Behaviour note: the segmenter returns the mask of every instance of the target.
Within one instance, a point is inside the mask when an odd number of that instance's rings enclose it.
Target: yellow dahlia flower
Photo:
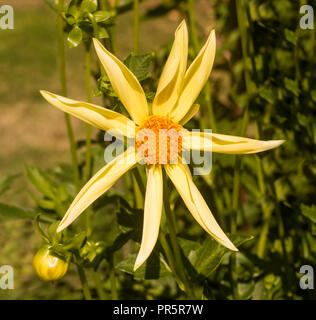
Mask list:
[[[233,251],[239,251],[222,230],[216,221],[201,194],[194,183],[188,165],[174,159],[182,159],[178,154],[183,150],[197,149],[230,154],[249,154],[264,151],[278,146],[284,141],[261,141],[241,137],[210,133],[189,132],[182,126],[191,119],[200,107],[194,103],[208,79],[213,65],[216,49],[215,30],[211,31],[209,37],[197,56],[187,70],[188,40],[188,33],[185,21],[183,21],[175,32],[175,39],[169,56],[162,72],[150,113],[145,94],[139,82],[130,70],[117,58],[104,48],[98,40],[94,39],[95,50],[106,72],[114,90],[133,120],[113,111],[89,103],[76,101],[45,91],[40,91],[44,98],[50,103],[63,111],[73,115],[86,122],[102,130],[116,132],[130,138],[136,138],[136,145],[128,149],[96,173],[85,185],[73,201],[58,227],[58,233],[68,226],[91,204],[104,193],[125,173],[143,159],[148,167],[144,211],[143,233],[140,249],[135,263],[134,270],[141,266],[150,255],[156,243],[158,237],[162,210],[163,194],[163,187],[162,166],[180,194],[190,212],[201,227],[221,244]],[[140,152],[146,143],[136,137],[148,129],[156,135],[161,130],[173,130],[175,139],[171,139],[163,150],[156,141],[147,145],[147,151]],[[130,130],[136,123],[136,130]]]

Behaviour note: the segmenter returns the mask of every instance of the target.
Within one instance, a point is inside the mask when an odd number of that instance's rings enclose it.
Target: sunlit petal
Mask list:
[[[216,46],[215,31],[213,30],[210,34],[208,39],[206,43],[190,66],[186,73],[182,90],[180,97],[177,103],[171,112],[170,117],[173,121],[179,122],[187,113],[190,108],[197,98],[209,77],[214,62],[216,50]]]
[[[239,251],[228,238],[222,230],[216,221],[206,203],[204,199],[199,191],[193,181],[189,170],[186,165],[180,163],[173,165],[166,165],[165,169],[168,175],[172,181],[185,203],[187,207],[193,216],[202,227],[214,238],[221,244],[229,249],[235,251]]]
[[[187,27],[184,20],[177,29],[175,33],[175,39],[170,53],[160,78],[155,98],[153,102],[153,114],[163,116],[168,114],[176,103],[179,97],[183,83],[186,69],[187,65],[188,45],[188,34]]]
[[[160,165],[156,166],[152,166],[148,171],[146,192],[145,199],[144,213],[143,232],[141,246],[134,267],[134,271],[140,267],[146,260],[150,255],[155,246],[158,237],[160,224],[161,215],[162,207],[162,193],[163,189],[162,170]]]
[[[141,124],[145,120],[148,115],[148,107],[146,97],[144,92],[141,86],[136,78],[132,72],[117,58],[108,51],[102,45],[96,38],[93,39],[96,52],[111,82],[113,88],[121,101],[133,119],[137,124]]]
[[[135,149],[131,148],[125,152],[117,157],[96,173],[86,184],[81,190],[76,197],[70,206],[58,227],[58,233],[64,229],[72,223],[87,207],[104,193],[126,172],[130,169],[136,164],[136,160]]]
[[[184,149],[202,150],[228,154],[249,154],[256,153],[264,151],[275,148],[279,146],[286,141],[282,140],[274,140],[264,141],[241,137],[235,136],[218,134],[201,132],[192,132],[186,131],[186,134],[182,135],[182,145]]]
[[[88,123],[93,126],[105,131],[111,130],[114,136],[115,131],[119,135],[123,135],[129,137],[135,137],[135,130],[130,130],[135,127],[134,122],[122,115],[118,113],[111,110],[107,109],[88,103],[74,100],[51,93],[47,91],[40,91],[42,95],[49,103],[65,112],[70,114]]]

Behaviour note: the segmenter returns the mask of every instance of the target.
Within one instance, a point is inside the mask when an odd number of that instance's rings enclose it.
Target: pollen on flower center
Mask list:
[[[143,158],[147,164],[164,164],[176,161],[179,153],[182,149],[182,138],[181,134],[182,126],[165,117],[161,117],[153,115],[148,117],[148,119],[137,129],[136,140],[136,149],[141,150]]]

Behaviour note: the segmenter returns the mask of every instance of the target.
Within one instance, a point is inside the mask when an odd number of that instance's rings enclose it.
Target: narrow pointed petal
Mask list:
[[[162,174],[162,170],[160,165],[156,166],[152,166],[148,172],[145,200],[144,213],[143,232],[141,246],[134,267],[134,271],[140,267],[146,260],[150,255],[155,246],[158,238],[161,218],[163,195],[162,197],[163,185]]]
[[[251,154],[260,152],[268,150],[275,148],[279,146],[286,141],[282,140],[276,140],[264,141],[241,137],[235,136],[226,135],[210,133],[198,132],[191,132],[187,131],[182,137],[183,138],[182,145],[184,149],[189,149],[210,151],[219,153],[232,154]]]
[[[199,110],[200,109],[200,105],[198,104],[194,104],[189,110],[182,120],[178,123],[183,126],[184,125],[192,119],[196,114]]]
[[[170,53],[164,68],[161,75],[158,86],[156,95],[154,99],[152,107],[154,115],[167,116],[171,110],[176,103],[180,95],[184,79],[184,77],[187,65],[188,45],[188,33],[186,24],[184,20],[181,24],[180,24],[175,33],[175,39]]]
[[[216,44],[215,31],[213,30],[210,34],[208,39],[203,47],[200,51],[198,55],[192,63],[186,73],[182,90],[178,101],[171,112],[170,117],[174,122],[180,122],[182,118],[186,115],[190,108],[197,98],[208,79],[213,66],[216,50]]]
[[[96,52],[111,82],[112,86],[114,90],[134,121],[138,124],[140,124],[147,118],[148,114],[148,107],[146,97],[144,92],[140,84],[132,72],[117,58],[108,51],[102,45],[96,38],[93,39]]]
[[[49,103],[63,111],[72,115],[86,122],[93,126],[105,131],[111,130],[114,134],[116,131],[118,135],[123,135],[129,137],[135,137],[135,126],[133,121],[122,115],[118,113],[108,109],[100,107],[96,105],[84,102],[74,100],[51,93],[43,90],[39,92],[42,94],[42,95]]]
[[[71,224],[85,209],[104,193],[125,173],[135,165],[136,163],[135,149],[131,148],[127,150],[127,151],[120,155],[96,173],[86,184],[81,190],[76,197],[70,206],[58,227],[57,232],[61,231]]]
[[[192,215],[202,227],[206,231],[216,240],[221,244],[229,249],[235,251],[239,251],[234,245],[228,238],[216,221],[205,201],[201,194],[194,183],[191,175],[187,166],[180,163],[175,165],[166,165],[165,168],[166,171],[186,205]]]

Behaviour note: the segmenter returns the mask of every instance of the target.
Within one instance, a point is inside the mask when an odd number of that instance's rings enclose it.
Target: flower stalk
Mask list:
[[[91,103],[91,45],[89,42],[85,47],[85,70],[86,92],[86,99],[88,103]],[[89,179],[91,172],[91,126],[88,124],[86,124],[86,158],[84,182],[85,182]]]
[[[197,33],[196,26],[194,10],[194,0],[188,0],[187,5],[187,9],[189,21],[189,24],[191,32],[191,36],[193,44],[194,53],[197,54],[199,51],[200,45]],[[216,124],[214,116],[213,106],[211,94],[211,90],[210,83],[208,82],[205,87],[203,91],[203,95],[205,104],[206,104],[208,112],[208,124],[215,133],[217,130]],[[201,124],[201,128],[204,129],[206,128],[205,123],[203,116],[200,119]]]
[[[140,54],[139,53],[139,0],[134,0],[134,10],[133,35],[133,53],[136,55]]]
[[[91,292],[90,291],[86,276],[84,269],[81,266],[77,265],[77,269],[80,280],[81,281],[84,298],[87,300],[92,300]]]
[[[168,185],[166,177],[164,177],[163,182],[163,196],[164,210],[166,215],[168,228],[169,230],[170,238],[174,256],[174,264],[183,283],[185,292],[186,292],[189,298],[194,299],[195,297],[194,293],[189,280],[186,274],[185,268],[182,268],[184,265],[179,245],[176,236],[176,225],[174,215],[171,211],[169,199],[170,194],[168,189]]]
[[[66,68],[65,46],[64,41],[64,29],[63,31],[64,24],[62,16],[61,18],[61,13],[63,9],[64,4],[64,0],[59,0],[58,5],[57,23],[58,53],[58,57],[59,73],[61,88],[61,93],[63,96],[67,96]],[[80,179],[78,163],[77,156],[77,149],[73,131],[69,114],[64,113],[64,117],[66,126],[69,143],[70,147],[73,171],[74,177],[74,181],[77,191],[81,190],[80,189]]]

